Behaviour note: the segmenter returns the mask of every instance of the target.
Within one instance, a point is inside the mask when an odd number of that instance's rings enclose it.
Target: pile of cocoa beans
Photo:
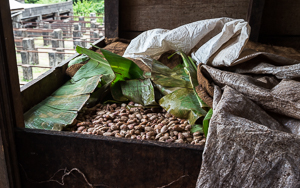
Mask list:
[[[98,104],[90,109],[85,107],[80,111],[78,116],[74,122],[73,132],[85,134],[90,134],[108,136],[112,136],[122,138],[126,138],[144,140],[156,140],[160,142],[167,142],[184,143],[198,145],[205,145],[205,138],[203,134],[199,132],[190,133],[191,127],[187,120],[177,118],[172,115],[161,108],[144,108],[140,105],[130,101],[128,104],[123,103],[121,104],[105,104],[107,105]]]

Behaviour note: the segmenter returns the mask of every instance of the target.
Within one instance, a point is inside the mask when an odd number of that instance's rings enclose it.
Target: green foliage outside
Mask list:
[[[104,0],[81,0],[83,1],[78,0],[77,2],[74,2],[73,9],[74,15],[79,16],[89,16],[90,13],[104,14]]]
[[[37,2],[39,0],[25,0],[25,3],[32,3],[33,4]]]

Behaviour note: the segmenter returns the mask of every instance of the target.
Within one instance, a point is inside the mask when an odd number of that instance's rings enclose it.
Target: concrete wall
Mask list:
[[[65,12],[69,11],[72,12],[73,10],[73,5],[72,1],[68,1],[68,2],[59,3],[55,4],[52,4],[41,6],[29,8],[27,8],[23,11],[22,15],[22,19],[24,19],[32,17],[37,17],[41,15],[52,14],[50,13],[61,12]]]

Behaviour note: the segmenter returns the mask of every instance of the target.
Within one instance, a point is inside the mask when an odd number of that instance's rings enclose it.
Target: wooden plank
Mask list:
[[[14,128],[18,126],[20,127],[24,127],[23,114],[21,106],[20,92],[17,67],[12,26],[10,15],[9,0],[2,0],[0,3],[0,135],[1,133],[0,140],[1,138],[0,150],[2,150],[0,153],[0,187],[20,187],[20,181],[18,167],[18,162],[16,156],[16,152],[14,138]]]
[[[119,0],[108,0],[106,1],[105,2],[105,36],[108,38],[114,38],[119,36]]]
[[[66,72],[68,62],[72,59],[79,55],[77,54],[74,55],[65,60],[57,66],[49,70],[41,75],[37,78],[21,87],[21,97],[23,105],[23,111],[24,113],[37,104],[49,96],[67,81],[71,78],[70,77],[66,75],[65,70]],[[93,45],[101,47],[104,47],[105,43],[104,42],[104,38],[102,38],[93,43]],[[95,49],[94,47],[90,47],[90,49]]]
[[[214,18],[223,17],[240,18],[245,19],[247,18],[249,2],[251,0],[232,0],[228,1],[218,0],[211,1],[207,0],[166,0],[162,1],[156,0],[120,0],[120,32],[127,31],[145,31],[151,29],[157,28],[172,29],[185,24],[200,20]]]
[[[119,37],[121,38],[128,39],[132,39],[136,37],[143,32],[140,31],[123,31],[119,33]]]
[[[296,36],[292,35],[293,36],[279,35],[274,36],[264,35],[260,35],[259,40],[260,43],[268,44],[276,46],[292,47],[293,48],[300,50],[300,35]]]
[[[261,34],[264,35],[300,35],[300,23],[299,25],[300,16],[299,12],[300,8],[300,1],[290,0],[264,0],[266,1],[262,19]]]
[[[250,38],[251,41],[257,42],[259,37],[261,24],[262,20],[263,10],[264,10],[265,0],[251,0],[249,6],[247,21],[248,21],[251,27],[251,31]]]
[[[201,164],[201,158],[203,150],[203,146],[171,143],[163,143],[152,141],[146,141],[134,140],[123,138],[108,137],[93,135],[86,135],[69,132],[50,131],[23,129],[18,129],[16,133],[17,141],[18,157],[20,160],[22,184],[24,188],[47,188],[60,187],[59,183],[47,181],[59,170],[67,168],[69,170],[76,168],[81,171],[89,182],[96,187],[128,187],[132,188],[149,187],[160,187],[168,184],[180,178],[177,182],[168,187],[177,188],[182,187],[186,188],[195,187]],[[70,175],[65,177],[65,183],[64,187],[72,187],[89,188],[89,186],[81,175],[77,172],[74,172]],[[61,171],[53,178],[61,182],[63,172]]]
[[[9,183],[7,167],[7,164],[6,163],[4,150],[0,149],[0,187],[9,187],[10,184]],[[0,147],[3,148],[4,148],[3,146],[1,132],[1,128],[0,131]]]

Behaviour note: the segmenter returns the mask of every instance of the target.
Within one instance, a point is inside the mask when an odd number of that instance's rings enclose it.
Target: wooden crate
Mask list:
[[[184,144],[164,143],[91,135],[86,135],[69,132],[49,131],[18,128],[15,132],[17,154],[22,187],[61,187],[57,182],[48,181],[58,170],[67,168],[69,170],[77,168],[84,174],[88,181],[100,187],[159,187],[177,181],[169,187],[195,187],[202,160],[203,146],[197,146]],[[249,5],[253,5],[251,0],[232,0],[228,1],[218,0],[213,1],[205,0],[122,0],[106,0],[105,5],[105,24],[107,37],[119,37],[131,39],[147,29],[162,28],[171,29],[194,21],[219,17],[227,17],[248,19],[249,15]],[[24,113],[43,100],[66,82],[70,78],[64,74],[69,60],[77,56],[77,54],[39,77],[22,88],[21,95]],[[82,175],[76,172],[72,175],[65,177],[65,187],[89,187]],[[104,39],[100,39],[93,44],[101,48],[105,46]],[[62,170],[53,178],[61,182]]]

